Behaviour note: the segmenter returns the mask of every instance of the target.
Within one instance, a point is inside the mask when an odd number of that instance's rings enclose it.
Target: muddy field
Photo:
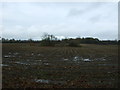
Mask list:
[[[2,64],[0,64],[2,67],[2,84],[3,88],[97,88],[117,88],[118,86],[118,46],[116,45],[90,45],[84,44],[80,45],[83,47],[40,47],[39,44],[31,44],[33,45],[23,43],[19,44],[15,43],[7,44],[4,43],[2,46]]]

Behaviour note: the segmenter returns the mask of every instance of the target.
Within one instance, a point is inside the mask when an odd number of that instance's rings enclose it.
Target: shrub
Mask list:
[[[80,45],[78,43],[74,42],[70,42],[68,45],[68,46],[73,47],[78,47]]]

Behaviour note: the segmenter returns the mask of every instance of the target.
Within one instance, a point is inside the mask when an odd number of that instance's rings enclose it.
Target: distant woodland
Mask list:
[[[110,44],[115,45],[119,43],[120,41],[119,39],[119,41],[115,40],[100,40],[97,38],[88,37],[86,38],[79,38],[81,37],[76,38],[72,39],[74,38],[67,38],[60,40],[56,37],[54,35],[46,34],[48,33],[44,34],[42,37],[42,40],[34,40],[30,39],[26,40],[15,40],[14,38],[12,39],[8,39],[2,38],[1,41],[2,39],[2,43],[39,43],[41,47],[42,46],[66,46],[77,47],[81,45],[79,44],[94,44],[105,45],[109,45]]]

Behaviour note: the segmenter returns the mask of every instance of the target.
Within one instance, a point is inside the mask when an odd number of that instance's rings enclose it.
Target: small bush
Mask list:
[[[42,41],[41,44],[41,46],[55,46],[55,43],[51,41]]]
[[[68,45],[68,46],[73,47],[79,47],[79,44],[74,42],[70,42]]]

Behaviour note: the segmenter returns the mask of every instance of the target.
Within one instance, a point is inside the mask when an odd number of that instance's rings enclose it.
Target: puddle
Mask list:
[[[4,55],[4,58],[7,58],[14,57],[20,53],[18,53],[16,52],[12,54],[13,53],[9,52],[8,55]]]
[[[105,57],[101,57],[103,58],[97,58],[94,60],[101,61],[106,61]]]
[[[27,65],[31,65],[30,64],[21,62],[14,62],[17,64]]]
[[[31,53],[32,57],[34,54],[35,53]]]
[[[49,63],[44,63],[44,65],[49,65]]]
[[[64,61],[68,61],[70,59],[64,58],[63,59]]]
[[[41,61],[43,60],[32,60],[28,59],[25,61],[17,61],[13,63],[17,64],[28,65],[41,65]],[[49,63],[44,63],[44,65],[49,65]]]
[[[88,62],[93,61],[88,58],[85,58],[85,59],[81,57],[78,56],[74,56],[76,57],[73,57],[73,61],[77,62],[80,61]]]
[[[22,62],[18,61],[13,63],[17,64],[28,65],[41,65],[41,63],[37,61],[36,63],[36,61],[32,62],[34,61],[30,62],[28,59],[27,62],[21,61]],[[44,65],[49,65],[49,63],[44,63]]]
[[[94,60],[99,61],[106,61],[105,57],[93,59],[93,60],[89,58],[84,58],[79,56],[75,56],[75,58],[74,56],[72,60],[76,62],[84,61],[85,62],[90,62]]]
[[[18,55],[20,53],[15,52],[17,53],[13,53],[14,55]]]
[[[14,57],[16,56],[10,55],[4,55],[4,58]]]
[[[88,62],[92,61],[88,58],[87,59],[83,59],[83,61]]]
[[[32,62],[31,65],[42,65],[42,63],[37,62],[36,64],[36,62]]]
[[[41,56],[41,54],[36,54],[39,56]]]
[[[103,58],[102,61],[103,61],[107,60]]]
[[[10,66],[6,64],[0,64],[0,66],[3,66],[1,67],[6,66]]]
[[[10,55],[6,55],[3,57],[7,58],[11,56]]]
[[[45,83],[49,83],[49,80],[39,79],[34,81],[36,82]]]
[[[73,61],[79,61],[81,59],[77,56],[76,55],[73,59]]]
[[[67,82],[63,81],[55,81],[42,79],[38,79],[36,80],[35,78],[35,82],[39,83],[37,82],[41,83],[52,84],[65,84]]]

